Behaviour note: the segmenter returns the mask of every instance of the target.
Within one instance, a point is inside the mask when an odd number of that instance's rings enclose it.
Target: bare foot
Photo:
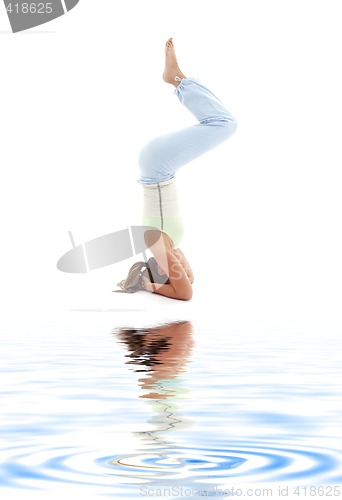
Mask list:
[[[166,43],[165,48],[165,69],[163,75],[163,80],[168,83],[173,84],[176,88],[180,82],[175,79],[175,75],[182,79],[186,77],[179,68],[176,56],[172,38],[169,38]]]

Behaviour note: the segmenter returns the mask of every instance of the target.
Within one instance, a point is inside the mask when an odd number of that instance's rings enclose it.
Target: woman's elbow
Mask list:
[[[180,293],[178,297],[180,300],[187,301],[191,300],[193,295],[193,291],[192,287],[190,287],[185,290],[184,290]]]

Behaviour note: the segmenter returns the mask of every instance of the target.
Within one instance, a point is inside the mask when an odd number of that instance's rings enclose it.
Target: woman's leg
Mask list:
[[[176,87],[175,92],[181,103],[195,116],[199,123],[176,132],[157,137],[147,144],[141,151],[139,159],[141,174],[139,182],[146,184],[162,182],[171,179],[179,168],[214,148],[227,139],[236,131],[237,123],[235,119],[220,100],[205,86],[196,79],[186,77],[179,69],[172,42],[168,40],[166,47],[166,68],[164,74],[164,80]]]

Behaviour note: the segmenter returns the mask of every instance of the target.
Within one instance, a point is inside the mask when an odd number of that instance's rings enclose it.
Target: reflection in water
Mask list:
[[[1,324],[0,348],[2,355],[0,374],[0,395],[3,400],[0,415],[0,499],[19,498],[22,492],[34,500],[64,495],[98,499],[102,495],[129,500],[152,495],[138,489],[146,486],[154,491],[154,496],[171,496],[157,493],[157,488],[183,487],[187,499],[191,490],[202,496],[214,496],[212,488],[217,486],[221,491],[253,484],[272,485],[275,494],[280,482],[291,487],[302,485],[340,485],[342,480],[341,425],[341,366],[339,349],[340,332],[315,336],[313,332],[287,332],[281,336],[255,330],[234,332],[220,318],[220,324],[198,323],[194,332],[191,323],[180,322],[143,329],[119,327],[115,332],[108,330],[108,320],[101,327],[98,316],[88,323],[82,315],[72,327],[64,321],[32,328],[20,322],[15,328]],[[132,436],[127,427],[137,430],[148,430]]]
[[[138,381],[143,393],[138,397],[148,399],[155,415],[147,421],[153,425],[153,430],[135,433],[144,440],[144,445],[137,454],[115,457],[111,462],[116,475],[147,480],[150,484],[156,486],[166,479],[168,485],[195,484],[198,491],[202,480],[218,473],[221,477],[227,471],[244,463],[246,459],[225,453],[220,450],[212,450],[208,455],[208,450],[193,449],[182,444],[178,433],[175,440],[169,432],[190,427],[193,422],[185,419],[180,413],[177,402],[185,397],[188,391],[183,385],[181,374],[186,371],[186,366],[190,361],[192,349],[194,345],[192,324],[187,321],[182,321],[149,328],[121,328],[114,330],[120,342],[125,344],[129,351],[127,364],[133,365],[133,371],[142,374]]]
[[[194,343],[192,335],[192,325],[187,320],[144,329],[122,328],[115,330],[120,342],[124,343],[129,351],[127,364],[133,364],[135,372],[144,374],[139,380],[139,384],[143,392],[139,397],[149,399],[153,410],[156,414],[148,422],[153,425],[154,430],[136,433],[146,441],[161,445],[172,444],[165,441],[164,433],[176,427],[183,428],[191,423],[181,417],[175,403],[176,399],[185,395],[187,391],[182,385],[179,375],[184,371],[189,360]]]
[[[192,325],[187,320],[145,329],[141,329],[122,328],[115,330],[121,342],[125,344],[130,352],[127,356],[130,360],[126,364],[132,364],[138,367],[133,371],[138,372],[146,373],[147,376],[139,380],[142,390],[151,391],[141,396],[154,399],[166,399],[175,396],[179,394],[177,386],[177,375],[185,370],[185,366],[188,362],[194,342],[192,336]],[[170,385],[167,384],[172,381]]]

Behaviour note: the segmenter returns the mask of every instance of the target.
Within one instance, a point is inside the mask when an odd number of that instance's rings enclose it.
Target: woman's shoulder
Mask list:
[[[144,235],[145,241],[149,248],[153,247],[151,246],[162,245],[167,251],[171,251],[173,247],[174,246],[173,241],[169,235],[163,231],[158,229],[150,229],[145,231]]]

